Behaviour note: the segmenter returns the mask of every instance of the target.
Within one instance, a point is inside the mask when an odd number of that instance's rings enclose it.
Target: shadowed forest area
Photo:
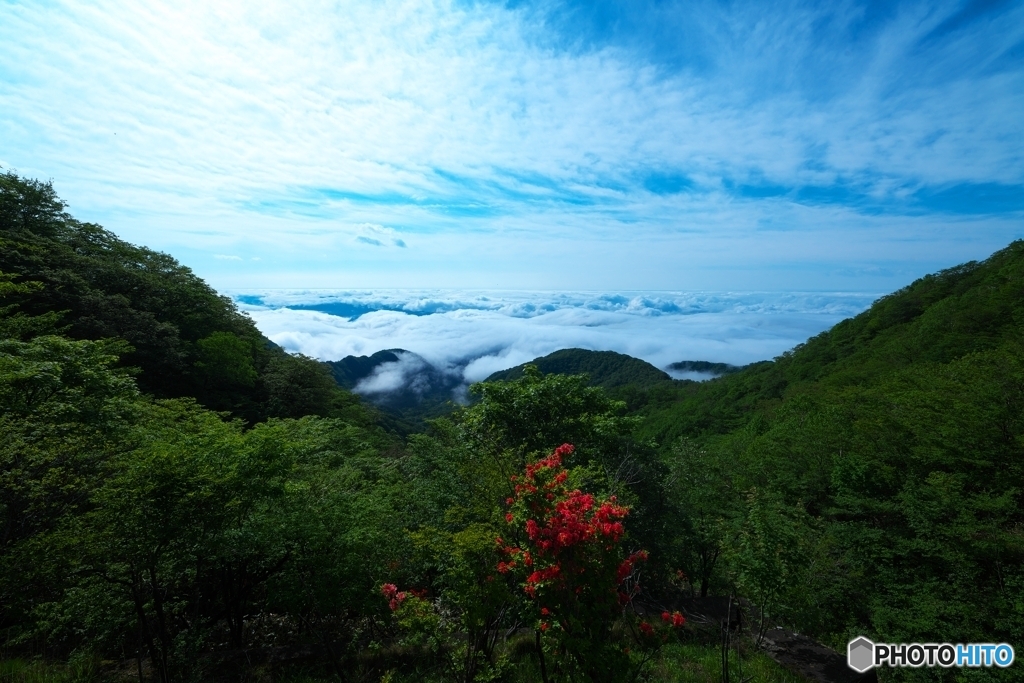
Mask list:
[[[411,431],[338,384],[329,364],[287,353],[262,336],[247,317],[172,257],[123,242],[103,228],[70,217],[51,185],[8,172],[0,176],[0,680],[23,681],[722,681],[719,628],[691,613],[695,598],[722,596],[737,601],[744,620],[731,661],[733,681],[796,681],[757,649],[764,630],[781,624],[841,651],[858,634],[880,642],[1024,642],[1024,244],[1017,241],[990,257],[923,278],[785,354],[705,382],[676,381],[628,355],[570,351],[472,387],[472,401]],[[1008,669],[906,669],[878,671],[883,680],[1024,680],[1017,663]]]

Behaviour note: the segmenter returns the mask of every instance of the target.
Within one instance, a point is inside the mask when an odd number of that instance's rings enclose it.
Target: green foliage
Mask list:
[[[562,443],[573,443],[581,453],[588,455],[616,450],[619,443],[638,422],[634,419],[621,416],[625,405],[609,399],[600,389],[589,386],[585,375],[543,375],[534,366],[527,366],[521,378],[507,382],[492,382],[475,385],[471,390],[480,396],[480,403],[455,416],[461,436],[487,453],[504,453],[512,457],[512,467],[507,474],[520,470],[525,464],[527,455],[550,451]]]
[[[162,398],[193,397],[209,408],[228,411],[252,423],[274,416],[337,415],[338,402],[343,413],[351,406],[350,394],[324,382],[328,371],[312,359],[290,357],[263,337],[248,318],[185,267],[166,254],[128,244],[97,225],[80,222],[71,217],[49,183],[22,178],[11,172],[0,175],[0,337],[26,339],[39,334],[59,333],[78,340],[121,339],[129,344],[121,350],[121,365],[140,369],[136,379],[141,391]]]
[[[246,342],[230,332],[218,331],[196,342],[199,358],[194,365],[201,371],[207,384],[214,386],[237,385],[243,387],[252,387],[258,375],[253,367],[252,350]]]
[[[757,640],[758,644],[763,636],[768,618],[777,616],[778,609],[792,591],[805,589],[806,581],[804,574],[808,565],[809,554],[804,546],[809,534],[809,526],[801,506],[790,508],[755,488],[748,492],[743,518],[735,537],[727,547],[727,561],[735,573],[734,582],[741,593],[751,598],[757,606],[759,617]]]
[[[722,659],[719,648],[691,643],[668,644],[660,651],[660,656],[652,668],[651,680],[667,683],[719,683],[722,679]],[[802,683],[805,679],[784,669],[762,652],[756,652],[743,656],[742,671],[734,660],[730,662],[730,680],[749,680],[759,683]]]
[[[716,451],[709,451],[691,439],[681,438],[673,446],[666,459],[668,474],[665,483],[665,497],[671,501],[664,514],[665,532],[673,541],[666,549],[670,565],[681,570],[691,588],[691,593],[705,598],[712,589],[725,587],[720,559],[726,549],[730,523],[738,516],[739,505],[733,487],[733,463]]]
[[[0,339],[15,339],[26,340],[41,334],[53,334],[58,332],[57,324],[63,313],[56,311],[50,311],[42,315],[28,316],[18,310],[19,301],[42,287],[41,283],[32,281],[14,283],[15,275],[0,272],[0,308]]]
[[[718,376],[738,372],[743,367],[724,363],[717,363],[705,361],[679,361],[670,364],[667,368],[681,372],[688,372],[703,373]]]
[[[739,529],[739,536],[725,537],[726,556],[718,580],[734,579],[741,592],[795,626],[839,646],[857,632],[887,641],[1012,641],[1022,634],[1019,608],[1007,587],[1015,581],[1024,558],[1021,536],[1024,428],[1024,348],[1020,343],[1024,312],[1024,243],[1016,242],[983,263],[972,263],[921,279],[782,357],[703,384],[683,385],[643,407],[646,419],[639,432],[677,445],[663,450],[671,468],[696,458],[699,470],[718,472],[698,485],[717,491],[717,529]],[[672,493],[682,516],[680,546],[700,550],[709,536],[691,521],[710,505],[688,486],[676,486]],[[757,499],[744,503],[742,492],[757,487]]]
[[[645,361],[627,355],[609,351],[595,351],[573,348],[560,350],[534,360],[529,363],[495,373],[487,378],[487,382],[507,381],[519,379],[525,375],[528,367],[533,366],[543,374],[570,375],[587,375],[590,385],[608,389],[630,385],[642,388],[652,384],[670,381],[670,376]]]
[[[0,482],[0,626],[10,629],[9,638],[29,637],[28,616],[40,600],[51,600],[61,587],[66,564],[39,539],[89,509],[89,492],[106,473],[106,459],[126,433],[130,422],[138,416],[138,393],[132,380],[121,370],[112,368],[123,345],[115,342],[74,341],[46,335],[27,342],[0,341]]]

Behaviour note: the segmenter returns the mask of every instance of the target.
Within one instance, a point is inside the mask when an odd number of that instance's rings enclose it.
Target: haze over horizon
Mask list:
[[[670,290],[888,292],[924,274],[988,255],[1024,233],[1024,3],[1012,2],[677,3],[422,1],[343,4],[316,0],[250,2],[0,1],[0,168],[52,181],[76,218],[99,223],[129,241],[169,252],[221,291],[278,288],[424,288],[574,291]]]

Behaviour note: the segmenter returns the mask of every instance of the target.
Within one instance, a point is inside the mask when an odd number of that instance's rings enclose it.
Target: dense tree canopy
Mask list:
[[[121,353],[121,365],[140,369],[136,377],[140,390],[161,398],[193,397],[211,409],[228,411],[253,423],[271,416],[295,415],[295,397],[301,394],[306,404],[302,411],[325,416],[335,414],[338,394],[324,365],[284,353],[262,336],[247,317],[239,313],[231,301],[216,292],[170,256],[124,242],[99,226],[80,222],[71,217],[49,183],[26,179],[9,172],[0,175],[0,283],[8,283],[2,304],[25,317],[41,317],[70,339],[118,338],[128,343]],[[7,326],[24,324],[5,316]]]

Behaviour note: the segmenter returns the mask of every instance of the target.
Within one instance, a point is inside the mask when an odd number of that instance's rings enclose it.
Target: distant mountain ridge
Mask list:
[[[688,360],[671,363],[666,369],[678,372],[706,374],[716,376],[720,376],[733,373],[742,370],[744,366],[737,366],[725,363],[717,363],[705,361],[697,361]]]
[[[487,382],[515,380],[522,376],[527,365],[535,365],[543,374],[588,374],[592,385],[607,388],[612,388],[630,385],[643,387],[672,380],[668,374],[647,362],[628,355],[612,351],[594,351],[577,348],[570,348],[557,351],[510,369],[494,373],[487,378]]]
[[[440,369],[414,352],[398,348],[379,351],[369,356],[350,356],[326,363],[340,387],[356,392],[396,420],[393,426],[406,433],[422,428],[425,420],[444,415],[469,399],[466,393],[467,383],[460,372]],[[535,366],[544,374],[589,375],[591,385],[615,392],[644,392],[653,387],[671,387],[681,383],[664,371],[643,360],[617,352],[571,348],[560,350],[488,376],[486,382],[512,381],[522,377],[527,364]],[[735,373],[742,368],[728,364],[703,361],[681,361],[668,367],[679,372],[690,372],[707,378]]]
[[[368,356],[349,356],[326,363],[339,386],[365,395],[379,405],[408,407],[424,401],[451,401],[454,392],[466,382],[456,373],[444,372],[416,353],[403,349],[396,348],[378,351]],[[578,348],[559,350],[517,366],[491,374],[483,381],[492,382],[514,380],[522,376],[527,365],[535,365],[543,374],[588,374],[592,385],[610,389],[627,386],[645,387],[674,380],[668,373],[641,359],[613,351],[596,351]],[[672,370],[718,376],[739,372],[743,367],[706,361],[681,361],[668,366]]]
[[[464,382],[460,372],[444,372],[416,353],[402,349],[387,349],[368,356],[347,356],[339,360],[324,362],[339,385],[360,395],[390,416],[388,425],[400,432],[408,433],[425,428],[425,420],[449,413],[460,401],[464,401]]]
[[[337,383],[344,388],[351,390],[361,381],[370,376],[381,365],[385,363],[397,363],[400,359],[399,354],[410,353],[402,349],[381,350],[369,356],[348,356],[336,361],[325,361]]]

